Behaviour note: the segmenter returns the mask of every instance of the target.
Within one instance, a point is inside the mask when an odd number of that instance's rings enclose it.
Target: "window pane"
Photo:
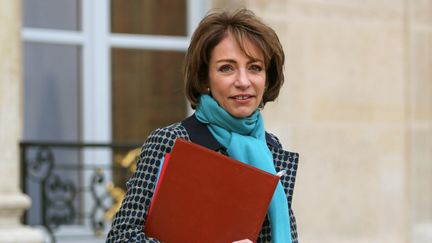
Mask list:
[[[132,142],[143,143],[150,132],[159,127],[167,125],[184,119],[186,115],[186,100],[183,88],[183,83],[181,73],[181,69],[184,56],[184,52],[134,50],[126,49],[112,49],[112,130],[113,141],[120,142]],[[116,186],[124,188],[126,182],[130,175],[123,170],[116,170],[113,173],[113,180]],[[125,155],[124,151],[115,151],[114,157],[122,157]]]
[[[24,140],[58,142],[67,141],[78,142],[80,138],[80,67],[79,62],[81,54],[81,48],[74,46],[70,46],[47,44],[24,43]],[[63,180],[79,186],[81,171],[63,170],[57,168],[63,166],[80,166],[80,151],[57,149],[53,154],[56,162],[49,178],[53,179],[52,175],[59,175]],[[27,213],[27,222],[32,225],[41,224],[43,217],[40,209],[44,203],[40,187],[34,181],[28,180],[27,189],[33,203]],[[82,211],[80,207],[81,198],[78,194],[71,203],[77,213]],[[77,223],[75,219],[68,223]],[[29,157],[34,157],[29,153]]]
[[[183,89],[183,83],[181,73],[181,69],[184,56],[184,52],[164,51],[157,51],[122,49],[113,49],[112,54],[112,77],[113,141],[138,141],[143,142],[150,132],[157,128],[180,120],[184,118],[186,114],[186,101]]]
[[[70,30],[81,30],[80,15],[81,17],[80,8],[80,0],[23,0],[23,21],[24,27],[45,28],[53,29]]]
[[[141,34],[162,35],[186,36],[186,0],[130,0],[126,1],[122,0],[111,0],[111,9],[112,13],[111,24],[111,28],[112,32],[117,33]]]
[[[25,117],[24,138],[31,140],[78,141],[80,136],[80,99],[80,67],[79,63],[80,57],[80,48],[75,46],[70,46],[47,44],[42,44],[26,43],[24,50],[24,76],[25,82],[24,87],[25,96],[24,103]]]

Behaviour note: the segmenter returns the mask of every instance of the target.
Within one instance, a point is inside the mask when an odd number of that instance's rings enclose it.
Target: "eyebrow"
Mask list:
[[[235,63],[237,62],[233,59],[219,59],[221,60],[217,60],[216,63],[225,62],[231,63]],[[258,62],[265,63],[262,60],[258,59],[252,59],[246,63],[248,63],[248,64],[256,62]]]

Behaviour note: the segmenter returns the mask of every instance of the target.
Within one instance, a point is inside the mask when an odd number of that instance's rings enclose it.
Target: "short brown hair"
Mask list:
[[[266,69],[266,89],[263,95],[263,104],[269,101],[273,101],[278,97],[280,89],[284,81],[283,67],[284,63],[284,55],[282,46],[274,30],[262,22],[252,11],[245,9],[242,9],[231,12],[227,11],[213,10],[202,19],[192,37],[185,59],[183,71],[183,75],[185,83],[185,89],[186,95],[191,104],[192,108],[196,108],[200,95],[207,92],[208,85],[208,72],[211,53],[215,46],[229,33],[233,35],[241,49],[248,55],[244,47],[244,40],[245,38],[253,43],[263,52]]]

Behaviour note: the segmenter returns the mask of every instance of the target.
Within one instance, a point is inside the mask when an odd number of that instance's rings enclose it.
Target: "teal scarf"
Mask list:
[[[272,155],[266,143],[264,126],[261,114],[258,110],[248,117],[240,119],[232,116],[220,106],[213,98],[208,95],[202,95],[195,114],[198,120],[207,125],[210,131],[217,141],[227,149],[227,153],[233,158],[273,174],[276,174]],[[277,243],[291,243],[290,221],[288,210],[288,203],[281,182],[279,182],[270,204],[268,212],[270,220],[272,238],[272,242]]]

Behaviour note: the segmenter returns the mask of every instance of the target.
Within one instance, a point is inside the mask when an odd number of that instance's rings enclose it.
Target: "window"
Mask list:
[[[143,142],[151,130],[185,118],[187,111],[187,104],[184,96],[181,69],[184,53],[187,48],[191,32],[205,12],[205,1],[193,0],[158,1],[144,0],[132,0],[128,1],[116,0],[87,1],[73,0],[23,0],[23,27],[24,99],[24,140],[83,142]],[[60,156],[63,161],[74,161],[82,168],[93,166],[103,166],[110,167],[113,156],[112,151],[100,150],[99,151],[57,152],[55,156]],[[99,238],[92,233],[88,222],[78,222],[74,221],[72,225],[66,226],[55,232],[57,239],[76,239],[104,241],[103,236]],[[60,175],[78,184],[77,188],[85,188],[90,181],[89,174],[83,171],[72,175],[63,169]],[[88,202],[89,195],[82,195],[75,204],[79,214],[88,214],[92,204]],[[37,199],[33,201],[34,214],[28,213],[27,218],[44,218],[37,210],[41,204]],[[112,178],[111,171],[106,171],[106,177]]]

